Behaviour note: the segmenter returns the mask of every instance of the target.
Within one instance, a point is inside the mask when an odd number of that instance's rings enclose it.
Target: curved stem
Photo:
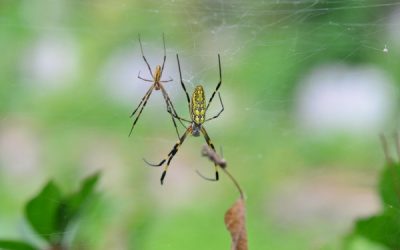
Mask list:
[[[221,168],[228,176],[232,181],[238,190],[240,195],[241,199],[244,199],[244,194],[238,182],[237,181],[229,171],[225,168]]]

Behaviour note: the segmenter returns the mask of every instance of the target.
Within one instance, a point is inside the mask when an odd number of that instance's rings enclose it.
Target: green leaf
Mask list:
[[[86,178],[83,182],[80,189],[75,193],[71,194],[69,197],[65,198],[58,212],[58,222],[57,226],[59,231],[65,231],[67,226],[73,219],[77,217],[82,210],[85,204],[91,197],[93,193],[95,187],[100,175],[97,173],[93,175]]]
[[[54,243],[60,241],[61,236],[58,231],[56,225],[56,218],[57,212],[61,203],[61,193],[58,187],[54,183],[50,181],[43,189],[40,193],[27,204],[25,208],[26,217],[34,230],[39,235],[50,243]]]
[[[94,190],[96,184],[99,178],[99,173],[97,173],[93,175],[86,178],[83,182],[80,189],[75,193],[71,195],[68,199],[68,204],[71,209],[76,212],[79,210],[79,209],[83,204],[92,194]]]
[[[382,202],[385,206],[390,205],[396,208],[400,209],[400,163],[388,163],[385,167],[381,175],[379,183],[379,190]]]
[[[383,214],[356,221],[355,234],[360,235],[372,241],[379,243],[388,247],[391,249],[400,249],[400,211],[396,208],[391,207],[386,209]]]
[[[0,249],[5,250],[36,250],[38,249],[34,247],[27,243],[19,241],[7,240],[0,240]]]

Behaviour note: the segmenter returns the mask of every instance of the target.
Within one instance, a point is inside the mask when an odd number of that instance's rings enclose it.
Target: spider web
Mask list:
[[[162,62],[162,32],[166,36],[167,57],[164,78],[172,77],[175,81],[165,86],[179,113],[188,119],[187,103],[178,81],[179,77],[176,64],[176,53],[180,55],[183,77],[190,95],[196,84],[203,84],[208,99],[218,82],[218,65],[217,54],[221,54],[222,68],[222,86],[220,90],[226,109],[220,118],[205,125],[217,148],[222,147],[227,159],[235,159],[236,166],[244,166],[250,162],[253,166],[274,165],[267,159],[280,140],[295,144],[310,136],[313,143],[313,134],[335,135],[337,129],[367,137],[373,142],[378,132],[397,128],[396,86],[400,38],[400,3],[396,1],[349,0],[305,1],[210,1],[200,2],[176,0],[166,1],[99,1],[30,1],[10,5],[9,14],[1,19],[0,28],[11,33],[13,37],[1,36],[0,44],[8,45],[15,41],[24,41],[16,48],[21,49],[21,61],[12,66],[20,74],[4,87],[5,117],[27,116],[34,121],[53,120],[60,130],[73,130],[76,124],[86,122],[95,130],[110,131],[117,127],[118,134],[130,131],[128,116],[150,86],[137,78],[138,71],[144,78],[151,78],[141,57],[137,35],[141,34],[145,54],[153,68]],[[360,105],[352,109],[352,101],[332,111],[349,109],[351,118],[365,109],[366,116],[357,118],[354,127],[347,117],[332,130],[316,120],[326,117],[313,114],[316,118],[304,122],[303,118],[317,106],[324,107],[325,102],[318,103],[308,91],[302,96],[305,86],[318,87],[315,82],[326,82],[328,78],[341,83],[346,92],[350,84],[357,93],[365,91],[376,95],[360,95]],[[132,162],[138,162],[143,155],[157,159],[163,157],[175,141],[173,128],[156,123],[151,118],[158,115],[160,120],[169,120],[161,94],[154,92],[151,97],[137,125],[137,133],[128,145],[146,144],[160,146],[160,153],[149,152],[136,147]],[[82,106],[56,112],[40,106],[42,98],[51,104],[62,92]],[[18,166],[11,169],[38,168],[27,163],[16,161],[9,153],[17,150],[8,146],[9,137],[2,137],[1,165]],[[372,172],[381,159],[378,145],[370,156],[355,163],[367,164]],[[125,192],[128,181],[116,170],[113,177],[124,179],[119,187],[108,184],[112,194]],[[191,159],[197,159],[198,150],[185,149],[186,144],[191,145],[188,138],[179,155],[189,154]],[[45,169],[36,180],[36,184],[47,176],[63,176],[55,170]],[[366,89],[350,83],[358,81],[364,83],[366,79],[377,79]],[[332,99],[344,98],[336,84],[321,89],[340,93]],[[186,200],[194,191],[189,188],[176,195]],[[216,97],[208,113],[215,114],[220,108]],[[320,113],[328,113],[343,100],[331,103]],[[115,154],[128,158],[129,153],[119,148]],[[375,106],[364,106],[364,99],[377,101]],[[186,158],[175,158],[173,162],[184,166]],[[88,164],[102,165],[101,160],[97,161],[89,157]],[[100,151],[105,153],[109,147],[106,141]],[[22,108],[38,103],[39,108]],[[97,118],[104,107],[106,116]],[[293,145],[288,151],[303,150]],[[119,196],[120,202],[132,193]],[[13,108],[14,96],[20,102]],[[194,165],[189,171],[201,166],[203,162]],[[310,111],[305,101],[311,98]],[[72,186],[72,176],[65,185]],[[182,170],[171,169],[168,175]],[[365,149],[362,153],[369,154],[371,149]],[[373,125],[360,127],[360,123]],[[138,176],[142,176],[144,171],[138,171]],[[179,185],[185,185],[179,177]],[[87,99],[95,102],[80,102]],[[146,186],[145,191],[154,190]],[[151,180],[158,180],[155,174]],[[365,75],[362,79],[356,75]]]

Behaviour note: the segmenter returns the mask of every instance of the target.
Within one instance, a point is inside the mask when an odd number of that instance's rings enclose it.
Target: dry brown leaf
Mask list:
[[[245,225],[245,206],[243,198],[239,198],[233,205],[225,214],[225,224],[227,228],[231,234],[232,241],[231,250],[248,250],[247,241],[247,233]]]

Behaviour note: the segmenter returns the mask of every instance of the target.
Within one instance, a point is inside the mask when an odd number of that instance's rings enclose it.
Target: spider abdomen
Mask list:
[[[160,83],[162,71],[162,69],[160,65],[157,65],[154,73],[153,80],[154,78],[155,88],[156,90],[160,90],[161,86],[160,88]]]
[[[205,122],[206,103],[204,91],[203,87],[201,85],[197,85],[199,86],[196,86],[194,91],[192,95],[191,106],[191,111],[192,121],[193,121],[197,124],[201,124]]]

